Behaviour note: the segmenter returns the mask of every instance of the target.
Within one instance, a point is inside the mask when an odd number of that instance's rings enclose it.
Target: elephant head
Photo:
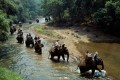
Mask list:
[[[65,48],[61,48],[61,54],[63,54],[62,58],[63,57],[64,59],[64,55],[67,55],[67,63],[69,59],[69,52],[67,48],[68,47],[63,47]]]

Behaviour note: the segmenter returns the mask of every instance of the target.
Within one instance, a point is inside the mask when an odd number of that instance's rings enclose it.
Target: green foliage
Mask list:
[[[0,66],[0,80],[24,80],[17,74],[12,72],[5,68],[1,68]]]
[[[107,9],[102,8],[98,10],[94,15],[94,21],[96,24],[103,25],[107,25],[107,23],[112,21],[112,17],[108,15],[107,14]]]
[[[1,38],[0,36],[0,41],[3,41],[7,39],[7,33],[5,33],[9,30],[8,29],[9,24],[8,26],[9,20],[6,19],[6,14],[4,14],[1,10],[0,12],[0,34]]]
[[[0,41],[3,41],[7,39],[7,34],[9,27],[9,20],[12,21],[12,20],[25,22],[29,19],[34,19],[38,16],[38,12],[37,11],[40,5],[37,5],[41,2],[37,0],[0,0],[0,34],[1,38],[0,36]],[[38,2],[35,2],[36,1]]]
[[[113,26],[114,26],[116,22],[119,22],[120,20],[120,5],[119,4],[120,2],[117,2],[107,1],[105,5],[105,8],[102,8],[98,10],[98,11],[94,13],[94,22],[98,24],[102,24],[106,26],[105,24],[109,24],[108,23]],[[114,25],[112,25],[113,23]]]

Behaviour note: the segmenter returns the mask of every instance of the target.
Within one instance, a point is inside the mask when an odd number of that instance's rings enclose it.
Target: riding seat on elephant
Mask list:
[[[98,70],[100,73],[101,71],[98,67],[98,65],[101,65],[102,67],[102,71],[104,68],[103,60],[99,58],[99,63],[95,64],[97,63],[93,60],[91,59],[84,60],[86,59],[81,60],[81,61],[78,66],[78,67],[80,70],[81,74],[82,74],[90,70],[92,70],[92,75],[94,75],[95,70]]]
[[[53,59],[55,55],[56,56],[59,58],[57,59],[59,62],[61,55],[64,61],[65,59],[65,55],[67,55],[67,63],[69,59],[69,52],[66,46],[65,48],[63,43],[62,48],[61,46],[53,47],[50,49],[49,54],[51,55],[51,59]]]
[[[30,45],[33,49],[34,45],[34,41],[32,37],[30,36],[28,37],[27,38],[25,42],[26,43],[26,47],[30,47]]]
[[[35,52],[42,54],[42,47],[44,47],[44,45],[38,42],[36,42],[34,46],[35,50]]]

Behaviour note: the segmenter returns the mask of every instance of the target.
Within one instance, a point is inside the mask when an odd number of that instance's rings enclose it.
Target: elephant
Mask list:
[[[86,64],[86,60],[84,59],[80,62],[82,63],[79,63],[78,67],[80,70],[81,74],[82,74],[89,70],[92,70],[92,77],[94,74],[95,70],[98,70],[100,73],[101,71],[97,66],[97,65],[101,65],[102,67],[102,71],[104,68],[103,60],[99,58],[99,62],[97,64],[94,60],[90,59],[92,60],[87,59],[89,60]]]
[[[10,30],[11,36],[14,32],[14,29],[12,28],[10,28]]]
[[[34,45],[34,41],[32,37],[30,36],[26,39],[25,44],[26,42],[26,47],[30,47],[31,44],[33,49]]]
[[[30,22],[29,20],[29,24],[32,24],[31,20]]]
[[[45,21],[48,22],[48,18],[46,17],[45,16]]]
[[[10,30],[11,36],[16,30],[16,29],[13,25],[11,28],[10,26]]]
[[[65,57],[63,56],[67,55],[67,63],[69,59],[69,52],[67,48],[68,47],[62,47],[58,46],[60,47],[52,47],[49,51],[50,56],[51,54],[51,59],[53,59],[55,55],[56,56],[59,58],[57,59],[59,62],[61,55],[64,61],[65,59]]]
[[[36,42],[34,46],[35,50],[35,52],[42,54],[42,47],[44,47],[44,45],[40,43]]]
[[[24,40],[23,36],[19,36],[19,34],[16,39],[17,39],[18,43],[23,43],[24,41]]]
[[[36,22],[39,23],[39,19],[36,19]]]

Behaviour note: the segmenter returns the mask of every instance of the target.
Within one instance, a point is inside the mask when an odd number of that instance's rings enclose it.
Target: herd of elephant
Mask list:
[[[80,70],[80,71],[83,75],[86,71],[91,70],[92,70],[92,75],[94,75],[95,70],[97,70],[101,72],[101,71],[98,67],[97,65],[101,65],[102,67],[102,71],[104,68],[103,60],[101,59],[99,59],[99,63],[96,64],[94,60],[90,60],[88,64],[85,64],[85,60],[84,58],[78,66]],[[67,55],[67,63],[69,59],[69,52],[67,48],[68,47],[63,46],[66,45],[64,44],[61,46],[59,46],[55,47],[57,46],[50,48],[49,53],[51,57],[51,58],[49,59],[54,60],[54,57],[57,56],[58,57],[57,59],[59,62],[61,56],[63,59],[64,61],[65,59],[65,55]],[[33,48],[34,46],[35,52],[36,52],[40,54],[42,54],[42,47],[44,47],[44,45],[40,43],[36,42],[34,45],[34,39],[32,38],[27,38],[25,41],[26,47],[32,47]],[[17,39],[19,43],[23,43],[24,42],[23,39],[24,41],[23,37],[19,37],[19,38],[18,40],[18,36]]]
[[[84,59],[83,58],[80,62],[80,64],[78,64],[78,68],[80,69],[81,74],[83,74],[88,71],[91,70],[92,70],[92,77],[94,74],[95,70],[97,70],[101,72],[101,70],[105,69],[104,68],[103,60],[101,59],[99,59],[99,63],[95,64],[97,63],[93,60],[89,60],[89,64],[86,64],[86,60]],[[58,46],[52,47],[49,51],[49,53],[51,57],[50,59],[53,60],[55,56],[59,57],[57,59],[59,62],[61,56],[63,59],[64,61],[65,59],[65,55],[67,55],[67,63],[69,59],[69,52],[67,48],[67,46],[66,48],[64,43],[62,46]],[[40,40],[40,42],[35,42],[33,38],[32,39],[32,35],[31,37],[26,37],[25,43],[26,45],[26,47],[31,47],[35,49],[35,53],[36,52],[40,54],[42,54],[42,48],[44,47],[43,43],[42,45]],[[23,35],[21,36],[17,36],[17,38],[16,38],[19,44],[20,43],[24,43],[24,39]],[[101,65],[102,67],[102,69],[100,69],[99,70],[98,65]],[[37,19],[36,22],[39,22]]]

